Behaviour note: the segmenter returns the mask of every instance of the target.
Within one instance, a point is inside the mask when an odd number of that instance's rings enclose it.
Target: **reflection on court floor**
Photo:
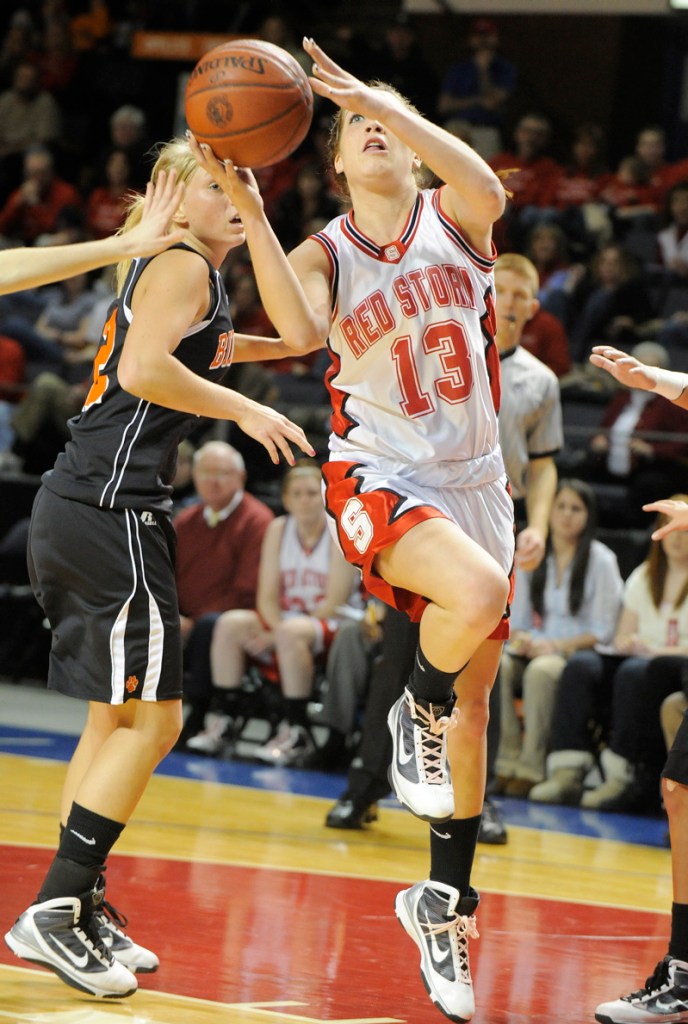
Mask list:
[[[255,1022],[430,1023],[445,1019],[429,1002],[418,973],[418,953],[393,916],[395,892],[427,874],[427,827],[390,803],[383,807],[379,824],[359,834],[324,829],[324,815],[343,779],[298,772],[261,770],[173,756],[153,781],[108,868],[108,898],[129,916],[132,936],[158,953],[162,964],[158,974],[139,976],[140,991],[123,1002],[103,1003],[68,988],[50,973],[24,964],[0,948],[0,1020],[36,1024],[149,1024],[251,1024]],[[528,823],[528,806],[505,801],[511,841],[504,848],[479,847],[474,880],[483,893],[477,920],[482,937],[471,945],[479,1023],[591,1019],[596,1003],[638,986],[665,950],[670,900],[669,853],[661,844],[662,821],[627,819],[629,840],[623,838],[624,819],[557,811]],[[0,885],[3,932],[32,898],[51,858],[57,834],[56,808],[71,742],[28,730],[0,728]],[[596,832],[611,831],[612,838],[596,838]]]

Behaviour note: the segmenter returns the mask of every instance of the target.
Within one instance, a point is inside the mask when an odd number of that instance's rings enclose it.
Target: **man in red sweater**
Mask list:
[[[264,532],[274,516],[269,507],[244,490],[246,474],[243,458],[231,445],[221,441],[210,441],[194,454],[193,479],[200,502],[182,510],[173,521],[177,536],[176,576],[186,664],[185,699],[192,705],[180,739],[180,746],[191,736],[202,729],[213,691],[209,657],[210,641],[215,621],[222,612],[237,608],[251,608],[255,606],[259,559]]]
[[[22,184],[11,194],[0,211],[0,234],[30,246],[42,235],[50,235],[55,232],[60,215],[68,208],[79,210],[83,203],[77,188],[55,175],[52,153],[45,147],[37,145],[28,149],[24,158],[24,174]]]

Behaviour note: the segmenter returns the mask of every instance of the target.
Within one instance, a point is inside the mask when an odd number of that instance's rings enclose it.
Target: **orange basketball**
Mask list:
[[[287,51],[267,42],[245,39],[222,44],[206,53],[197,63],[188,81],[185,97],[185,114],[189,128],[200,142],[208,143],[219,158],[232,160],[237,166],[258,168],[271,165],[287,157],[302,142],[311,124],[313,108],[313,95],[307,76],[299,64]]]

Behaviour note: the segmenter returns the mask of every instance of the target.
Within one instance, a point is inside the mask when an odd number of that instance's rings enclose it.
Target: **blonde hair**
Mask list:
[[[339,107],[330,122],[327,151],[332,171],[339,193],[345,198],[351,199],[345,174],[335,170],[334,164],[339,148],[345,115],[351,112]],[[411,112],[422,116],[415,105],[392,85],[378,80],[368,82],[370,88],[390,93],[394,96]],[[419,190],[427,186],[434,177],[433,172],[423,164],[413,169],[413,176]]]
[[[518,275],[528,281],[534,298],[539,290],[539,276],[536,268],[530,259],[520,254],[514,253],[506,253],[501,255],[496,259],[494,267],[495,274],[500,270],[509,271]]]
[[[158,148],[156,161],[151,172],[151,180],[155,183],[160,171],[176,170],[177,180],[186,184],[199,167],[186,141],[181,138],[176,138],[162,144]],[[144,196],[137,194],[133,194],[129,202],[125,221],[117,234],[123,234],[135,227],[141,220],[143,210]],[[120,262],[116,269],[116,291],[120,294],[130,268],[132,260],[128,259]]]

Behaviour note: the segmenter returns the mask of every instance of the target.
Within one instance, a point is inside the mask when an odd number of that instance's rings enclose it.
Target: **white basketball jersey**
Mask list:
[[[439,207],[440,189],[420,192],[400,238],[380,248],[357,229],[352,212],[335,219],[322,231],[312,237],[324,247],[330,261],[334,311],[329,341],[332,363],[326,378],[333,402],[331,457],[363,461],[381,457],[417,466],[443,462],[472,463],[465,477],[475,484],[504,472],[498,442],[497,415],[500,394],[499,361],[494,338],[493,268],[496,252],[487,257],[472,248],[457,225]]]
[[[281,541],[279,560],[280,564],[280,601],[282,610],[287,614],[311,614],[316,605],[325,597],[330,570],[331,550],[331,539],[329,530],[324,524],[322,533],[314,548],[310,550],[304,547],[298,536],[295,518],[287,515]]]

